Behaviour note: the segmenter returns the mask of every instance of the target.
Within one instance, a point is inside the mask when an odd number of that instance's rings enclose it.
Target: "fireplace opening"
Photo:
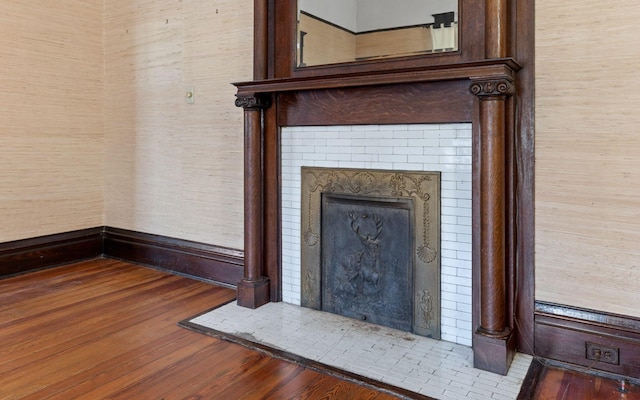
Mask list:
[[[436,339],[440,337],[440,172],[434,172],[302,167],[302,182],[301,305],[411,332]]]
[[[377,198],[331,194],[323,194],[322,198],[321,217],[321,255],[322,287],[321,300],[322,310],[406,331],[412,331],[413,321],[413,262],[412,257],[414,245],[413,236],[413,199],[393,198]]]

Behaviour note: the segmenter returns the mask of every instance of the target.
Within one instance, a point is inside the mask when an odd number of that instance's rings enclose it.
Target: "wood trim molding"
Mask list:
[[[541,357],[612,373],[627,376],[640,376],[640,318],[636,318],[557,304],[542,302],[535,302],[535,354]],[[613,351],[613,355],[607,355],[608,359],[593,357],[594,353],[589,350],[593,345]]]
[[[98,227],[87,229],[20,240],[0,244],[0,278],[103,256],[162,269],[175,273],[231,286],[235,286],[243,275],[244,255],[243,251],[185,240],[109,227]]]
[[[68,232],[2,243],[0,243],[0,277],[5,277],[69,263],[98,257],[102,254],[101,227]]]
[[[308,90],[348,88],[408,83],[413,84],[431,82],[438,82],[473,78],[500,79],[506,76],[512,76],[513,72],[517,72],[520,68],[519,64],[511,58],[504,58],[469,62],[464,62],[443,66],[439,65],[420,69],[412,68],[370,72],[366,73],[349,73],[340,75],[282,78],[267,80],[260,80],[234,83],[238,90],[237,97],[251,96],[257,93],[273,93]]]
[[[185,240],[109,227],[104,227],[103,240],[104,256],[144,265],[168,270],[168,271],[228,285],[233,286],[243,277],[243,251]]]
[[[513,312],[514,324],[519,328],[515,331],[519,351],[534,355],[533,344],[534,340],[535,256],[535,217],[534,213],[535,175],[535,131],[534,127],[535,119],[535,91],[534,18],[534,0],[520,0],[517,7],[511,10],[511,19],[519,22],[511,25],[513,53],[522,68],[516,76],[516,85],[517,91],[513,105],[517,118],[513,123],[516,132],[513,145],[514,151],[511,162],[515,172],[510,178],[510,182],[516,195],[511,204],[514,217],[513,225],[515,229],[514,235],[515,241],[511,256],[514,261],[515,269],[509,279],[514,282],[512,295],[515,307]]]
[[[282,126],[345,125],[374,124],[413,123],[451,123],[472,122],[473,97],[469,91],[469,82],[465,80],[458,81],[410,83],[354,88],[345,88],[339,91],[328,89],[309,91],[286,92],[278,95],[278,123]],[[350,112],[336,112],[335,103],[341,104],[342,109]],[[419,110],[429,110],[429,112],[419,112]],[[329,120],[326,115],[332,115]],[[308,112],[311,108],[315,112]]]

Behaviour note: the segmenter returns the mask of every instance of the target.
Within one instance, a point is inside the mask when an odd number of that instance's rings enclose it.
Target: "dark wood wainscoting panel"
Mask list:
[[[207,280],[234,286],[243,278],[243,253],[240,251],[201,243],[120,229],[107,227],[104,232],[104,256],[164,269],[174,272]]]
[[[101,227],[93,228],[61,233],[15,241],[0,243],[0,277],[4,277],[50,267],[98,257],[102,254]]]
[[[440,82],[412,83],[389,85],[355,87],[336,89],[324,89],[282,93],[278,95],[278,125],[283,126],[344,125],[377,124],[448,123],[471,122],[473,97],[469,92],[469,82],[465,80]]]
[[[548,303],[536,302],[535,329],[535,352],[538,356],[586,367],[590,369],[605,371],[631,377],[640,377],[640,319]]]

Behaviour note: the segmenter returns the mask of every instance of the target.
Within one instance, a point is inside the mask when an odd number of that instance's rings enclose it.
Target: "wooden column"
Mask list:
[[[485,21],[485,55],[486,59],[503,58],[507,57],[508,49],[508,42],[507,40],[509,32],[508,21],[508,0],[486,0]]]
[[[244,277],[238,284],[238,305],[249,308],[256,308],[269,302],[270,297],[269,286],[269,279],[264,276],[263,245],[264,232],[263,221],[263,201],[264,197],[263,178],[262,142],[263,132],[263,110],[271,105],[268,96],[250,95],[238,95],[235,105],[244,108],[244,143],[245,147],[244,168],[245,173],[244,182]]]
[[[254,0],[254,45],[253,68],[253,79],[258,80],[267,79],[269,72],[269,68],[268,64],[269,56],[269,31],[268,33],[269,24],[268,20],[269,16],[269,9],[268,2],[263,0]]]
[[[475,285],[479,293],[479,325],[474,333],[474,367],[502,374],[506,373],[513,357],[512,330],[508,322],[508,273],[507,268],[514,268],[507,263],[507,201],[508,197],[507,172],[507,154],[506,143],[510,142],[505,136],[513,131],[507,127],[506,108],[506,100],[514,93],[514,85],[510,78],[503,79],[481,80],[472,83],[470,90],[478,99],[479,135],[480,148],[479,153],[480,196],[478,217],[480,226],[479,283]]]

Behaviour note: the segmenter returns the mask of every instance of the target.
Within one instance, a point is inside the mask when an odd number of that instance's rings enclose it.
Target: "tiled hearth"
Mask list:
[[[503,376],[473,368],[472,349],[466,346],[444,341],[439,341],[325,312],[321,312],[281,302],[267,304],[256,310],[241,307],[232,302],[188,321],[186,326],[220,337],[245,344],[250,343],[259,348],[270,347],[269,353],[304,364],[310,364],[305,359],[436,399],[457,400],[465,399],[488,400],[515,400],[518,395],[532,358],[527,355],[517,354],[507,375]]]
[[[282,272],[283,302],[300,305],[300,213],[301,185],[300,166],[418,171],[441,171],[441,338],[446,341],[471,346],[471,239],[472,133],[471,124],[423,124],[417,125],[387,125],[292,127],[283,128],[281,137],[282,181]]]

